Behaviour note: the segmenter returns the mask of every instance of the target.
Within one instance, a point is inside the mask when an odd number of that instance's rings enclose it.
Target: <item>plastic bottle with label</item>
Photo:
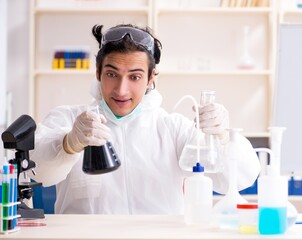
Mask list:
[[[185,223],[190,224],[196,224],[200,225],[205,228],[210,226],[211,221],[212,217],[213,195],[213,185],[212,180],[208,177],[204,175],[204,167],[199,164],[201,163],[197,163],[193,168],[193,175],[185,179],[184,186],[184,194],[185,208],[184,217]]]

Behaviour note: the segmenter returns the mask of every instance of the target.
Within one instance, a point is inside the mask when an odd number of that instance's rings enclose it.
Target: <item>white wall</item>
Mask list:
[[[7,0],[8,8],[7,14],[8,20],[7,24],[8,32],[8,57],[7,64],[8,62],[7,71],[8,79],[7,88],[12,94],[12,114],[11,119],[13,121],[21,115],[29,112],[28,106],[29,106],[28,86],[29,78],[29,8],[29,1],[19,0]]]
[[[7,20],[6,22],[7,16],[7,0],[0,0],[0,132],[2,133],[5,128],[6,116],[6,88],[7,80],[6,82],[7,76],[7,66],[6,62],[7,54],[7,26]],[[4,155],[4,151],[1,142],[0,155],[0,163]]]
[[[29,70],[29,65],[28,61],[29,57],[29,1],[19,0],[0,0],[0,78],[0,132],[2,133],[5,128],[21,115],[29,112],[29,98],[28,94]],[[6,95],[6,92],[10,92],[12,97],[11,107],[11,113],[8,117],[8,122],[4,123],[7,116],[5,116],[5,105],[10,102]],[[0,139],[0,162],[3,158],[4,154],[2,139]]]
[[[1,98],[0,105],[0,127],[4,127],[6,116],[5,118],[6,108],[6,97],[5,99],[6,92],[7,64],[6,60],[7,56],[7,16],[7,0],[0,0],[0,100]]]

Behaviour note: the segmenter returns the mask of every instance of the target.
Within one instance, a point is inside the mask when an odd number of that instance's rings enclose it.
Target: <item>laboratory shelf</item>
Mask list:
[[[272,74],[272,71],[268,70],[245,70],[225,71],[180,71],[174,70],[176,71],[170,70],[172,71],[166,70],[159,70],[159,74],[162,76],[175,75],[189,75],[187,76],[194,75],[198,75],[205,76],[209,75],[216,76],[214,75],[221,76],[219,75],[226,76],[233,76],[231,75],[240,76],[268,76]]]
[[[49,75],[95,75],[95,70],[78,70],[70,69],[54,70],[50,70],[44,69],[46,70],[37,70],[34,72],[34,76]]]
[[[292,24],[293,23],[301,23],[302,19],[302,9],[294,9],[292,10],[287,10],[280,13],[280,23]]]
[[[204,14],[231,14],[229,15],[238,14],[252,14],[250,15],[259,14],[267,14],[273,12],[273,8],[262,8],[258,7],[250,8],[203,8],[179,7],[175,7],[173,8],[161,8],[157,9],[157,14],[185,14],[191,13]]]
[[[122,8],[94,7],[90,7],[81,6],[77,7],[66,7],[62,8],[56,7],[36,7],[33,12],[37,14],[42,13],[84,13],[82,14],[89,13],[145,13],[147,14],[149,10],[148,7],[143,7],[137,8],[131,9],[133,8]]]
[[[294,15],[294,14],[298,15],[302,15],[302,9],[291,9],[293,10],[288,10],[282,11],[283,16],[284,15],[288,15],[290,14]]]

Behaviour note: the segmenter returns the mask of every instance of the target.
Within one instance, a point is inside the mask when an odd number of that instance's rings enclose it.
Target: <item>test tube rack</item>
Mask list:
[[[0,174],[0,234],[7,234],[15,232],[21,229],[17,225],[17,219],[21,216],[17,214],[17,205],[21,203],[17,201],[17,166],[12,164],[7,164],[1,167]]]
[[[19,216],[21,215],[15,214],[16,211],[12,209],[16,209],[18,204],[20,204],[20,202],[12,202],[14,203],[4,204],[0,204],[1,213],[0,224],[0,234],[7,234],[15,232],[20,230],[20,229],[17,225],[17,218],[21,217]],[[5,212],[5,211],[9,211],[8,212],[12,211],[13,213],[6,216]]]

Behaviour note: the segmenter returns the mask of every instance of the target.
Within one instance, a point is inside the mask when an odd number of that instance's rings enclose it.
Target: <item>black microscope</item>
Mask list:
[[[18,206],[18,214],[21,215],[21,218],[27,218],[31,219],[44,218],[44,210],[31,208],[25,204],[24,199],[30,199],[34,193],[32,188],[39,186],[42,186],[42,183],[34,182],[19,182],[19,175],[23,172],[26,179],[26,171],[31,170],[35,176],[34,168],[36,167],[35,162],[29,159],[29,150],[34,149],[34,133],[36,129],[36,125],[34,120],[30,116],[26,115],[22,115],[9,126],[1,135],[4,146],[4,149],[16,149],[15,158],[9,160],[9,164],[16,164],[18,171],[17,175],[18,191],[18,200],[20,203]]]

